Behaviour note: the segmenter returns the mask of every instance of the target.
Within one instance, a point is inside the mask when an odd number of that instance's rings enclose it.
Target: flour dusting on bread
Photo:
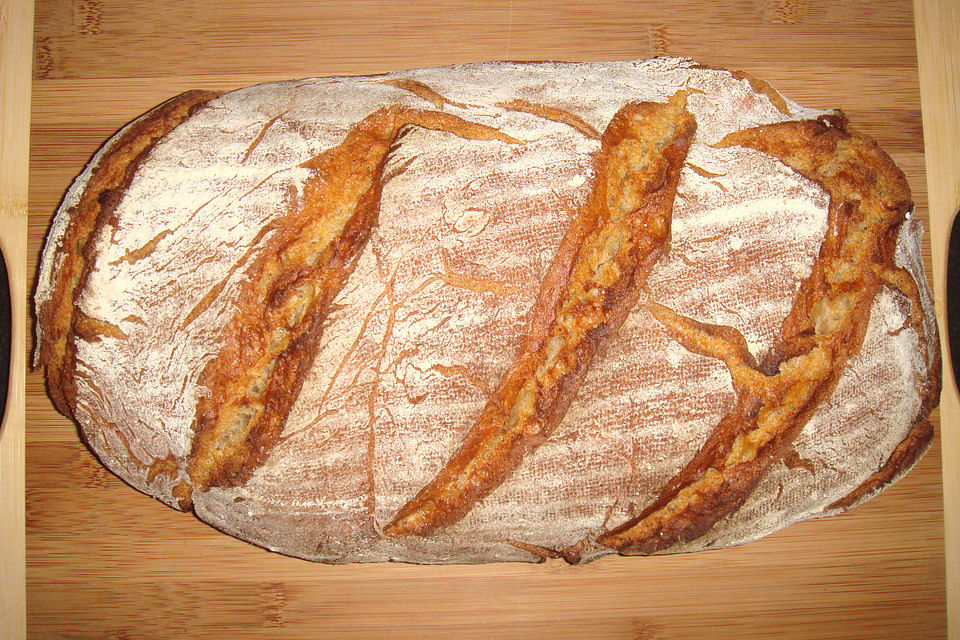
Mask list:
[[[728,134],[785,121],[839,122],[837,112],[805,109],[749,77],[675,58],[608,63],[480,63],[367,77],[310,79],[257,85],[212,98],[160,139],[140,161],[119,200],[83,250],[87,276],[73,308],[95,334],[75,323],[74,415],[87,442],[104,464],[131,485],[173,506],[191,504],[198,517],[227,533],[286,554],[324,562],[404,561],[430,563],[540,560],[549,556],[582,563],[616,551],[598,542],[605,533],[639,515],[688,464],[739,399],[725,362],[684,348],[650,309],[660,304],[698,323],[726,327],[740,335],[758,368],[780,344],[782,325],[814,269],[830,224],[829,191],[765,152],[720,143]],[[547,277],[570,226],[597,186],[601,135],[621,109],[636,102],[666,103],[682,91],[696,125],[670,207],[670,232],[616,335],[606,338],[556,427],[491,491],[436,533],[399,536],[383,534],[398,512],[444,469],[521,353]],[[198,408],[212,392],[202,372],[223,354],[227,334],[239,349],[246,338],[236,317],[259,307],[251,286],[285,240],[291,214],[309,198],[318,176],[310,162],[345,142],[365,119],[382,109],[434,114],[398,128],[377,168],[372,189],[376,216],[331,304],[317,318],[315,354],[306,360],[279,434],[257,452],[257,463],[236,483],[199,482],[190,462],[197,436]],[[760,537],[799,520],[835,512],[829,506],[866,482],[937,402],[939,371],[935,320],[922,262],[920,223],[910,218],[896,236],[896,262],[917,284],[923,322],[910,326],[911,294],[884,284],[872,302],[861,349],[845,364],[835,385],[742,504],[698,537],[664,549],[676,553],[728,546]],[[67,193],[47,238],[36,293],[38,309],[53,297],[70,216],[96,165],[108,157],[120,134],[108,141]],[[463,136],[448,126],[455,121],[491,135]],[[38,343],[49,329],[40,319]]]

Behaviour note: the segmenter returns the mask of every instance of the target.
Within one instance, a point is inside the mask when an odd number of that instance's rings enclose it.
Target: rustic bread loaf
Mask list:
[[[50,394],[104,464],[131,485],[230,534],[285,554],[327,562],[397,560],[430,563],[561,558],[578,563],[606,555],[691,551],[742,543],[802,519],[836,513],[869,497],[907,471],[929,446],[940,381],[936,326],[921,256],[921,231],[902,172],[871,139],[849,128],[841,112],[803,109],[757,79],[675,58],[613,63],[485,63],[358,78],[327,78],[263,84],[228,93],[188,92],[143,115],[109,140],[67,192],[46,240],[37,285],[37,364],[45,367]]]

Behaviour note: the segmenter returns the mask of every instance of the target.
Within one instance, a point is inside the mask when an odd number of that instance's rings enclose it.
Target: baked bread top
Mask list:
[[[904,472],[925,451],[932,433],[927,417],[939,393],[939,344],[920,252],[920,229],[902,173],[870,139],[850,129],[840,112],[803,109],[754,78],[673,58],[611,63],[484,63],[360,78],[327,78],[264,84],[221,95],[191,91],[142,116],[108,141],[67,193],[48,236],[36,290],[38,354],[58,409],[72,416],[103,463],[133,486],[236,536],[284,553],[322,561],[473,562],[561,557],[576,563],[608,554],[690,551],[754,540],[792,522],[849,508]]]

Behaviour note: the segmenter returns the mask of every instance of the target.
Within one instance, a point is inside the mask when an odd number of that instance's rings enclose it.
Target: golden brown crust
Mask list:
[[[405,126],[412,125],[449,132],[465,138],[513,143],[518,141],[492,128],[466,121],[453,115],[394,106],[378,110],[356,125],[341,143],[302,164],[312,172],[299,199],[289,203],[290,213],[276,224],[277,235],[251,269],[251,278],[237,305],[239,311],[224,333],[224,348],[204,369],[200,382],[210,391],[198,404],[188,471],[194,490],[242,484],[261,463],[277,441],[288,414],[298,394],[306,370],[312,363],[321,328],[333,301],[350,275],[377,219],[385,159]],[[181,508],[189,506],[191,488],[182,485],[177,491]]]
[[[437,477],[406,504],[383,530],[390,536],[427,535],[462,518],[476,503],[502,483],[516,469],[525,454],[539,446],[560,422],[598,351],[617,330],[632,307],[638,290],[669,236],[671,212],[681,169],[697,124],[686,108],[686,92],[679,92],[667,103],[637,103],[626,106],[612,119],[604,135],[596,164],[597,178],[588,201],[573,223],[563,246],[570,252],[559,254],[546,280],[523,348],[457,452]]]
[[[846,130],[842,120],[787,122],[728,134],[720,146],[740,145],[775,156],[803,175],[820,183],[830,194],[828,230],[812,273],[803,283],[776,346],[756,375],[743,377],[738,386],[739,405],[724,418],[698,454],[641,515],[603,535],[599,542],[623,553],[653,553],[700,536],[719,519],[739,507],[834,386],[848,360],[860,350],[874,297],[882,284],[876,272],[893,269],[894,243],[899,226],[910,206],[910,191],[900,170],[872,139]],[[679,322],[673,326],[689,342],[703,342],[696,326]]]
[[[193,90],[179,95],[157,107],[125,131],[101,159],[84,188],[79,201],[69,212],[70,223],[56,253],[62,260],[49,300],[37,310],[39,322],[45,327],[45,335],[38,347],[38,364],[46,367],[47,387],[57,409],[65,415],[72,415],[75,395],[73,334],[84,330],[84,323],[75,313],[75,295],[83,288],[93,256],[88,241],[97,231],[110,222],[115,208],[134,175],[137,166],[159,140],[192,115],[195,110],[221,93],[209,91]]]

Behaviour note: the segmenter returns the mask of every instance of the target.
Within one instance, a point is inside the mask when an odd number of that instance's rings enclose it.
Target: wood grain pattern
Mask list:
[[[771,537],[737,548],[685,556],[607,559],[584,567],[549,564],[428,567],[393,565],[327,567],[278,556],[230,538],[131,489],[101,467],[80,441],[74,426],[53,410],[39,374],[29,373],[26,382],[27,619],[30,637],[159,638],[258,638],[279,630],[286,637],[544,637],[567,636],[655,638],[809,636],[842,638],[945,637],[946,631],[940,441],[907,477],[875,499],[843,516],[797,524]],[[819,0],[733,0],[682,4],[566,1],[514,2],[285,1],[272,4],[219,0],[203,3],[39,0],[36,8],[27,273],[32,280],[46,227],[66,187],[100,143],[125,122],[172,95],[191,88],[228,89],[258,81],[342,73],[372,73],[466,61],[501,59],[621,60],[665,53],[693,56],[704,63],[745,69],[808,107],[843,107],[856,127],[876,137],[908,175],[922,217],[927,205],[917,61],[911,5],[893,0],[842,3]]]
[[[916,28],[920,75],[929,198],[934,292],[939,299],[946,300],[946,264],[950,231],[954,218],[960,211],[960,82],[960,4],[947,0],[932,2],[917,0],[915,5],[917,21]],[[947,568],[946,583],[948,603],[948,623],[952,635],[960,634],[960,467],[956,462],[960,454],[960,397],[952,368],[945,363],[943,392],[941,399],[945,544]],[[943,353],[949,353],[945,328],[941,335]],[[947,327],[942,304],[938,309],[941,327]]]
[[[2,327],[4,331],[11,329],[11,360],[6,410],[0,428],[0,638],[20,639],[25,636],[25,609],[26,591],[24,501],[24,448],[25,440],[24,405],[27,273],[26,264],[27,193],[31,80],[30,71],[33,4],[27,0],[1,0],[0,5],[0,243],[7,266],[11,300],[11,327]]]

